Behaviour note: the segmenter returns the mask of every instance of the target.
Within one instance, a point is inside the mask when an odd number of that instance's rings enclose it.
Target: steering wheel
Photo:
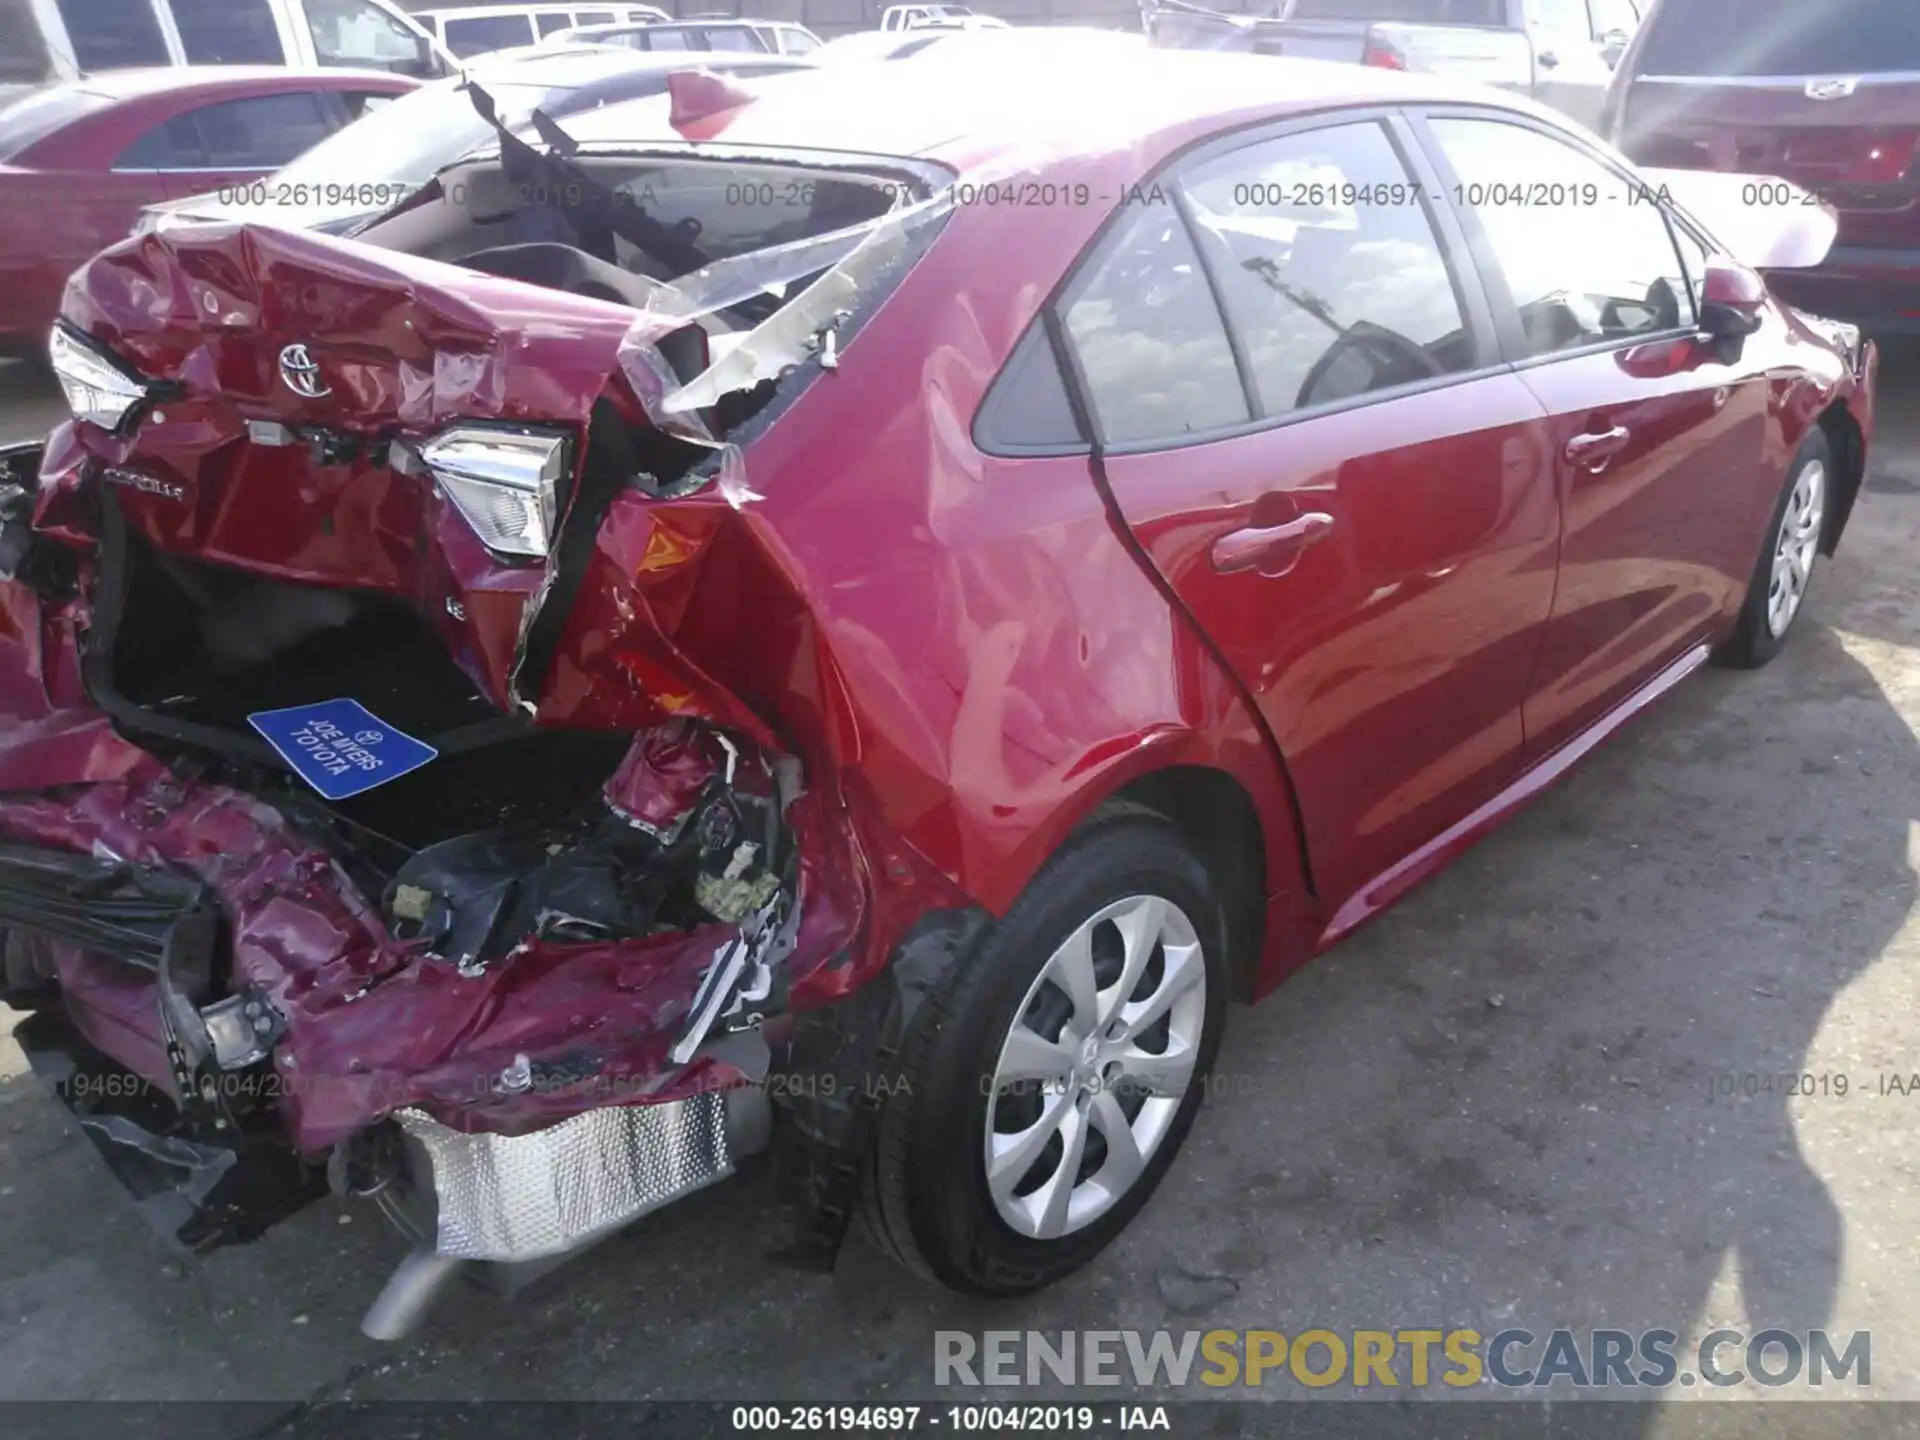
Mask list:
[[[1384,384],[1395,384],[1435,377],[1444,373],[1442,365],[1423,347],[1403,335],[1367,321],[1361,321],[1348,328],[1315,363],[1303,380],[1295,399],[1295,408],[1306,408],[1316,402],[1315,393],[1343,357],[1350,351],[1359,350],[1366,354],[1374,372],[1374,379],[1365,390],[1382,389]]]

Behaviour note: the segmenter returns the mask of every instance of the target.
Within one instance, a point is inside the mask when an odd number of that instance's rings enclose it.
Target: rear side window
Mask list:
[[[120,170],[173,170],[204,169],[207,165],[205,149],[192,114],[175,115],[151,130],[132,144],[117,158],[114,168]]]
[[[1087,387],[1102,439],[1115,444],[1169,442],[1246,423],[1251,418],[1227,333],[1190,235],[1172,204],[1156,195],[1130,200],[1125,215],[1066,310],[1065,325]]]
[[[171,59],[152,6],[120,0],[58,0],[58,9],[72,45],[75,60],[83,71],[170,65]]]
[[[564,13],[543,13],[534,17],[539,36],[544,37],[570,27],[573,18]],[[582,19],[581,24],[591,23]]]
[[[1287,18],[1302,20],[1341,20],[1503,26],[1506,0],[1297,0]]]
[[[320,96],[309,91],[291,94],[251,98],[210,105],[174,117],[129,147],[115,164],[118,169],[276,170],[331,133],[332,126]]]
[[[1430,123],[1460,182],[1460,194],[1486,234],[1518,308],[1529,355],[1539,356],[1691,326],[1696,321],[1689,285],[1663,211],[1651,201],[1636,201],[1625,179],[1587,154],[1532,129],[1496,121],[1438,118]]]
[[[443,25],[446,47],[459,57],[464,58],[495,50],[530,44],[536,39],[530,17],[524,14],[466,18],[444,16]]]
[[[613,11],[581,11],[575,13],[574,19],[577,24],[583,26],[614,23],[617,18]]]
[[[1380,125],[1363,122],[1285,136],[1234,151],[1194,169],[1184,180],[1198,237],[1241,345],[1263,414],[1280,415],[1474,368],[1476,354],[1450,272],[1416,186]]]
[[[269,0],[171,0],[171,11],[187,62],[194,64],[283,64],[286,59]]]
[[[744,27],[709,27],[703,31],[706,49],[713,51],[756,53],[763,52],[766,48],[754,32]]]
[[[1873,73],[1920,71],[1920,5],[1911,0],[1767,0],[1666,0],[1653,18],[1638,68],[1643,74],[1712,77],[1857,75]]]
[[[661,28],[643,33],[646,47],[654,51],[686,51],[694,48],[685,32],[677,29]]]

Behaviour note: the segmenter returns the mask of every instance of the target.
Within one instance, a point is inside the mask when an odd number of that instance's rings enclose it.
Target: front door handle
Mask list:
[[[1557,68],[1560,62],[1556,54],[1551,51],[1540,52],[1538,59],[1538,63],[1541,68],[1546,69]]]
[[[1298,551],[1328,535],[1334,526],[1333,516],[1320,512],[1308,512],[1280,525],[1248,527],[1228,533],[1215,541],[1211,552],[1214,568],[1224,574],[1259,568],[1264,573],[1281,566]]]
[[[1615,426],[1605,432],[1589,432],[1577,435],[1566,443],[1564,454],[1568,463],[1596,474],[1604,470],[1614,457],[1626,447],[1631,437],[1631,431],[1623,426]]]

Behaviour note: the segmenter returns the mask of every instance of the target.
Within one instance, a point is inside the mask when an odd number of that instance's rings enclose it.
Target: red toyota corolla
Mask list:
[[[53,351],[75,418],[15,466],[0,677],[0,913],[19,1038],[171,1235],[196,1248],[244,1237],[323,1189],[375,1198],[419,1243],[366,1319],[371,1334],[401,1334],[457,1266],[512,1279],[720,1178],[769,1143],[801,1221],[787,1255],[829,1264],[852,1214],[924,1274],[976,1294],[1028,1292],[1088,1262],[1143,1206],[1189,1132],[1232,1000],[1255,998],[1431,873],[1712,656],[1755,667],[1779,650],[1856,499],[1872,427],[1873,347],[1772,300],[1749,267],[1818,262],[1834,226],[1817,208],[1727,254],[1708,213],[1541,108],[1421,77],[1242,56],[1115,52],[1081,68],[940,54],[861,75],[796,75],[745,90],[693,73],[664,101],[604,109],[454,168],[353,242],[238,226],[181,227],[121,243],[75,277]]]
[[[42,355],[67,276],[90,256],[125,236],[145,206],[260,179],[359,116],[368,106],[415,88],[415,80],[385,72],[267,67],[208,66],[125,70],[43,87],[0,101],[0,355]]]

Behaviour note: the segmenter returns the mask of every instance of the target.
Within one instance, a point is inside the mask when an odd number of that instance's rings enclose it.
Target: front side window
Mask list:
[[[304,0],[304,8],[318,63],[325,66],[384,69],[395,73],[425,77],[434,73],[436,67],[429,43],[387,12],[363,0]]]
[[[780,33],[782,51],[787,54],[797,55],[810,53],[820,48],[820,42],[809,32],[798,29],[783,29]]]
[[[1474,368],[1475,346],[1420,194],[1381,126],[1372,122],[1343,125],[1269,140],[1230,152],[1193,170],[1183,179],[1203,254],[1217,279],[1230,324],[1239,338],[1263,414],[1278,415]]]
[[[145,0],[58,0],[58,9],[69,38],[76,63],[82,71],[170,65],[171,59],[154,10]]]
[[[1101,436],[1112,444],[1175,443],[1185,438],[1246,423],[1251,417],[1224,324],[1185,224],[1163,192],[1130,199],[1117,230],[1096,258],[1065,312],[1065,325],[1087,387]]]
[[[531,44],[535,37],[530,17],[525,14],[464,18],[448,16],[443,21],[447,47],[456,57],[465,58],[497,50]]]
[[[172,14],[187,62],[194,64],[283,64],[287,61],[269,0],[170,0]]]
[[[690,43],[687,33],[681,29],[661,28],[643,32],[648,48],[654,51],[686,51],[694,48]]]
[[[1571,145],[1526,127],[1499,121],[1449,118],[1430,122],[1458,178],[1456,197],[1478,219],[1519,310],[1527,353],[1536,356],[1693,326],[1695,315],[1686,277],[1662,210],[1617,172]]]
[[[542,38],[570,27],[573,18],[565,13],[541,13],[534,17],[538,35]],[[583,20],[579,23],[585,24],[590,22]]]

